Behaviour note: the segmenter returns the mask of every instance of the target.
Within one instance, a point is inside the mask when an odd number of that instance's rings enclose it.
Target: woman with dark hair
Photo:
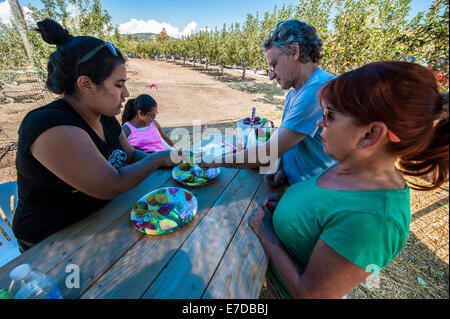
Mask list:
[[[284,194],[267,198],[263,206],[258,208],[249,222],[271,259],[267,279],[273,282],[282,297],[309,298],[339,298],[347,294],[371,274],[386,266],[405,246],[409,232],[410,216],[409,187],[402,176],[429,176],[430,184],[409,183],[412,188],[425,191],[437,188],[449,178],[449,144],[448,93],[440,96],[433,73],[418,64],[402,62],[377,62],[343,74],[324,85],[320,100],[323,110],[323,119],[317,123],[322,129],[323,144],[325,153],[335,158],[338,163],[315,177],[291,186]]]
[[[56,22],[47,19],[38,23],[38,31],[47,43],[57,45],[57,50],[49,57],[47,86],[51,91],[63,97],[28,113],[20,125],[18,147],[16,162],[19,200],[13,221],[13,230],[18,240],[22,252],[62,228],[94,212],[110,200],[134,187],[159,167],[172,165],[169,150],[150,155],[136,150],[130,145],[115,116],[120,114],[123,102],[129,94],[125,85],[127,74],[124,58],[119,50],[112,44],[93,37],[82,36],[73,37]]]
[[[155,100],[150,95],[144,94],[140,94],[137,98],[128,100],[122,115],[122,128],[130,144],[134,147],[147,153],[152,153],[164,150],[166,150],[174,145],[170,138],[165,133],[160,125],[156,120],[156,117],[158,113],[158,106]]]

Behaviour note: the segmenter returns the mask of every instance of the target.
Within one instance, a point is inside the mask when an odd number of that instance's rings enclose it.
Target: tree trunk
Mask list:
[[[245,81],[246,69],[244,66],[242,73],[241,81]]]
[[[39,73],[35,66],[33,62],[33,54],[32,56],[33,48],[32,43],[28,40],[27,34],[28,28],[27,28],[24,16],[22,9],[17,0],[8,0],[9,5],[15,22],[17,24],[18,30],[23,42],[27,56],[28,56],[29,61],[36,73]],[[44,82],[38,77],[37,78],[38,82],[41,84],[42,88],[45,88]]]
[[[335,61],[337,57],[337,52],[333,57],[332,63],[330,68],[332,72],[333,70],[334,72],[334,69]]]
[[[221,70],[221,75],[225,74],[224,73],[224,69],[223,65],[220,66]]]
[[[208,70],[208,61],[206,61],[206,70]]]
[[[32,45],[28,39],[27,37],[27,33],[28,29],[26,25],[24,15],[22,10],[18,2],[18,0],[8,0],[9,5],[11,9],[11,12],[16,23],[18,27],[19,33],[23,41],[26,52],[31,63],[32,61],[32,49],[33,49]]]

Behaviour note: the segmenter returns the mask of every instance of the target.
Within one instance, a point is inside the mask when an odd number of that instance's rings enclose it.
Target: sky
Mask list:
[[[299,1],[275,0],[158,0],[101,0],[102,7],[108,11],[112,18],[112,23],[119,26],[119,30],[123,33],[134,33],[145,32],[160,33],[164,27],[170,36],[179,37],[207,28],[212,30],[216,27],[220,30],[225,22],[227,26],[235,22],[244,23],[249,12],[254,15],[258,12],[261,16],[267,11],[273,11],[275,4],[280,8],[284,4],[294,4],[294,8]],[[410,16],[415,16],[418,11],[427,11],[433,0],[412,0]],[[10,13],[9,6],[6,0],[0,0],[0,21],[8,21]],[[26,6],[30,3],[38,8],[42,8],[41,0],[19,0],[20,6]]]

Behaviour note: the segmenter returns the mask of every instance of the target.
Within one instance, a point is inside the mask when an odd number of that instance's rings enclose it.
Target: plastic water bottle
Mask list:
[[[13,269],[9,274],[11,281],[8,293],[9,299],[62,299],[61,293],[56,285],[51,278],[47,276],[42,272],[36,269],[32,269],[29,264],[22,264]]]

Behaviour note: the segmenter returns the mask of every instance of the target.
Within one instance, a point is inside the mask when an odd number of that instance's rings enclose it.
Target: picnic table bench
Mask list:
[[[257,238],[248,225],[248,219],[253,210],[272,192],[265,184],[257,169],[221,169],[220,176],[211,184],[196,188],[178,185],[171,177],[171,169],[159,169],[134,188],[114,199],[98,211],[82,220],[59,231],[30,249],[0,269],[0,288],[7,288],[9,284],[9,272],[17,265],[27,263],[49,275],[57,284],[64,298],[155,298],[170,299],[187,298],[191,299],[210,298],[259,298],[268,263],[268,259]],[[168,235],[152,236],[141,233],[130,223],[130,210],[143,195],[159,187],[182,187],[191,191],[198,199],[198,210],[194,219],[184,227]],[[68,285],[67,280],[75,268],[79,270],[79,286]]]

